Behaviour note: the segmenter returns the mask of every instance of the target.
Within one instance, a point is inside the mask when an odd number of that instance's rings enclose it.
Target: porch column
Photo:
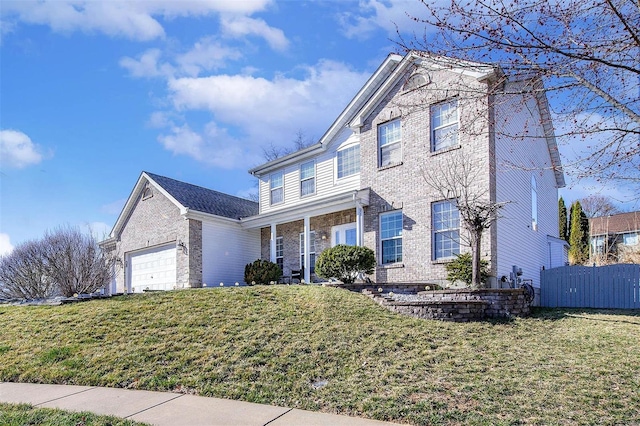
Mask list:
[[[310,268],[310,217],[305,215],[304,220],[303,232],[304,238],[304,279],[306,283],[310,283],[311,281],[310,277],[311,273]]]
[[[363,246],[363,237],[364,219],[364,215],[363,206],[358,202],[356,202],[356,246]]]
[[[277,238],[276,231],[276,225],[277,224],[273,223],[270,226],[270,261],[274,263],[276,263],[276,236]]]

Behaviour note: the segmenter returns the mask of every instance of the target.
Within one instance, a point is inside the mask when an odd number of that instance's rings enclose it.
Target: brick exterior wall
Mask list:
[[[149,248],[169,244],[175,245],[180,241],[184,242],[187,248],[186,254],[179,246],[176,252],[176,284],[177,288],[200,287],[202,280],[202,222],[195,220],[185,220],[180,214],[179,208],[161,193],[152,187],[152,196],[144,199],[140,197],[126,221],[117,239],[116,248],[119,257],[126,262],[130,253]],[[117,272],[117,292],[124,292],[127,280],[127,264]]]
[[[361,169],[361,188],[371,188],[370,205],[364,209],[364,245],[374,249],[380,264],[379,218],[381,213],[402,208],[403,216],[403,258],[401,263],[388,265],[378,265],[375,272],[375,281],[380,283],[409,282],[425,282],[444,279],[446,275],[444,263],[433,261],[431,206],[433,202],[442,201],[425,183],[424,172],[435,165],[441,166],[451,162],[451,155],[460,155],[475,168],[486,172],[474,181],[474,189],[495,193],[494,187],[495,175],[490,157],[492,147],[488,123],[489,113],[486,107],[486,99],[468,100],[459,99],[460,147],[436,153],[430,153],[430,105],[453,98],[457,93],[451,88],[461,84],[482,88],[484,84],[472,79],[460,81],[461,77],[446,71],[431,71],[431,84],[413,91],[404,91],[402,87],[408,76],[399,79],[398,83],[369,115],[360,129]],[[402,161],[394,166],[378,167],[378,125],[399,117],[401,121],[402,144]],[[484,232],[481,254],[494,267],[495,232]],[[461,252],[471,250],[461,242]]]

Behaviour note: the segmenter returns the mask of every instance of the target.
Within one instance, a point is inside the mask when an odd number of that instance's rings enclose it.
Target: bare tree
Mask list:
[[[47,232],[43,239],[31,241],[20,245],[10,254],[0,259],[0,294],[4,297],[13,297],[30,299],[45,298],[57,293],[67,296],[84,293],[92,293],[108,284],[116,270],[116,257],[114,252],[106,253],[99,248],[95,239],[89,234],[82,233],[78,228],[62,227],[51,232]]]
[[[583,211],[589,219],[596,217],[606,216],[622,212],[616,207],[613,201],[610,197],[602,195],[591,195],[580,200]]]
[[[421,0],[425,7],[425,15],[412,18],[428,27],[422,39],[416,38],[408,43],[401,39],[401,46],[406,49],[427,51],[431,60],[446,56],[441,66],[460,68],[477,67],[477,62],[492,64],[504,72],[505,81],[533,75],[543,79],[544,86],[523,85],[522,90],[544,91],[550,98],[557,126],[556,133],[563,141],[582,139],[584,143],[573,168],[577,177],[590,177],[599,180],[616,180],[640,186],[640,60],[640,9],[637,2],[630,0],[568,0],[564,1],[530,0],[519,1],[489,0],[452,0],[442,7],[436,2]]]
[[[11,253],[0,258],[0,297],[7,298],[34,299],[38,299],[50,297],[55,293],[56,287],[48,275],[44,254],[44,245],[37,241],[29,241],[17,246]]]
[[[291,146],[285,146],[285,147],[276,145],[272,142],[265,147],[262,148],[264,159],[268,162],[308,147],[314,143],[313,139],[307,137],[302,130],[298,130]]]
[[[489,229],[498,217],[500,209],[505,206],[507,202],[496,202],[491,200],[488,186],[477,185],[484,171],[464,159],[462,154],[450,156],[446,161],[430,166],[428,170],[423,170],[423,175],[427,185],[439,199],[452,200],[458,209],[461,226],[467,233],[460,233],[461,240],[467,242],[471,249],[472,265],[472,286],[481,287],[482,266],[480,257],[482,237],[484,232]]]

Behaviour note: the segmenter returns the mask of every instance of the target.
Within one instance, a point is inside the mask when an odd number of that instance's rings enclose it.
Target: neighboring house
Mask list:
[[[590,240],[590,262],[599,264],[616,263],[640,263],[640,211],[632,212],[593,218],[589,220]]]
[[[254,202],[146,172],[142,172],[108,239],[100,243],[106,250],[114,250],[119,259],[116,277],[107,290],[109,294],[125,292],[140,292],[144,290],[165,290],[177,288],[200,287],[204,284],[217,287],[220,282],[230,285],[243,280],[244,265],[260,257],[260,230],[246,230],[241,227],[240,218],[257,214],[259,205]]]
[[[489,94],[489,88],[501,77],[500,69],[478,64],[474,69],[449,67],[411,53],[405,56],[389,55],[326,132],[317,144],[254,168],[250,172],[259,179],[260,214],[241,220],[244,229],[261,229],[262,257],[282,265],[285,275],[302,268],[306,282],[313,281],[315,260],[321,251],[337,244],[363,245],[374,249],[378,264],[371,279],[378,283],[432,282],[446,279],[445,264],[461,252],[470,250],[462,244],[459,215],[454,200],[437,198],[425,185],[424,171],[445,166],[454,158],[461,158],[482,172],[471,187],[493,201],[507,202],[496,225],[484,233],[481,257],[489,260],[493,277],[508,276],[514,265],[522,269],[524,278],[539,286],[539,270],[566,264],[566,242],[558,238],[557,189],[564,186],[564,179],[546,98],[535,80],[507,82],[501,94]],[[527,95],[517,94],[524,85],[532,85]]]
[[[498,68],[476,64],[474,69],[445,66],[411,53],[404,56],[392,54],[387,57],[316,144],[249,170],[259,181],[259,210],[255,203],[143,172],[105,245],[114,248],[125,262],[116,282],[116,289],[177,288],[241,281],[244,265],[260,257],[280,264],[286,277],[301,269],[306,283],[318,280],[314,273],[315,258],[324,250],[337,244],[364,245],[374,250],[378,262],[371,279],[379,284],[443,282],[446,277],[445,264],[467,250],[455,201],[438,197],[425,184],[425,171],[448,166],[453,159],[461,159],[479,172],[469,187],[493,202],[507,202],[498,220],[483,236],[481,256],[489,262],[495,286],[497,277],[508,276],[514,265],[522,269],[523,277],[539,287],[539,270],[567,264],[566,242],[558,238],[558,188],[565,184],[546,99],[536,80],[508,82],[501,93],[488,93],[502,75]],[[163,284],[155,287],[148,269],[164,261],[168,270]],[[530,92],[520,95],[522,85],[531,85]],[[143,270],[138,279],[138,263]]]

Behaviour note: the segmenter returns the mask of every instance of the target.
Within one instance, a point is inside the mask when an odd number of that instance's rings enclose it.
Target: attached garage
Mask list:
[[[129,274],[129,290],[135,293],[140,293],[146,290],[170,290],[175,288],[176,284],[176,246],[174,242],[173,244],[161,246],[132,253],[128,256]]]

